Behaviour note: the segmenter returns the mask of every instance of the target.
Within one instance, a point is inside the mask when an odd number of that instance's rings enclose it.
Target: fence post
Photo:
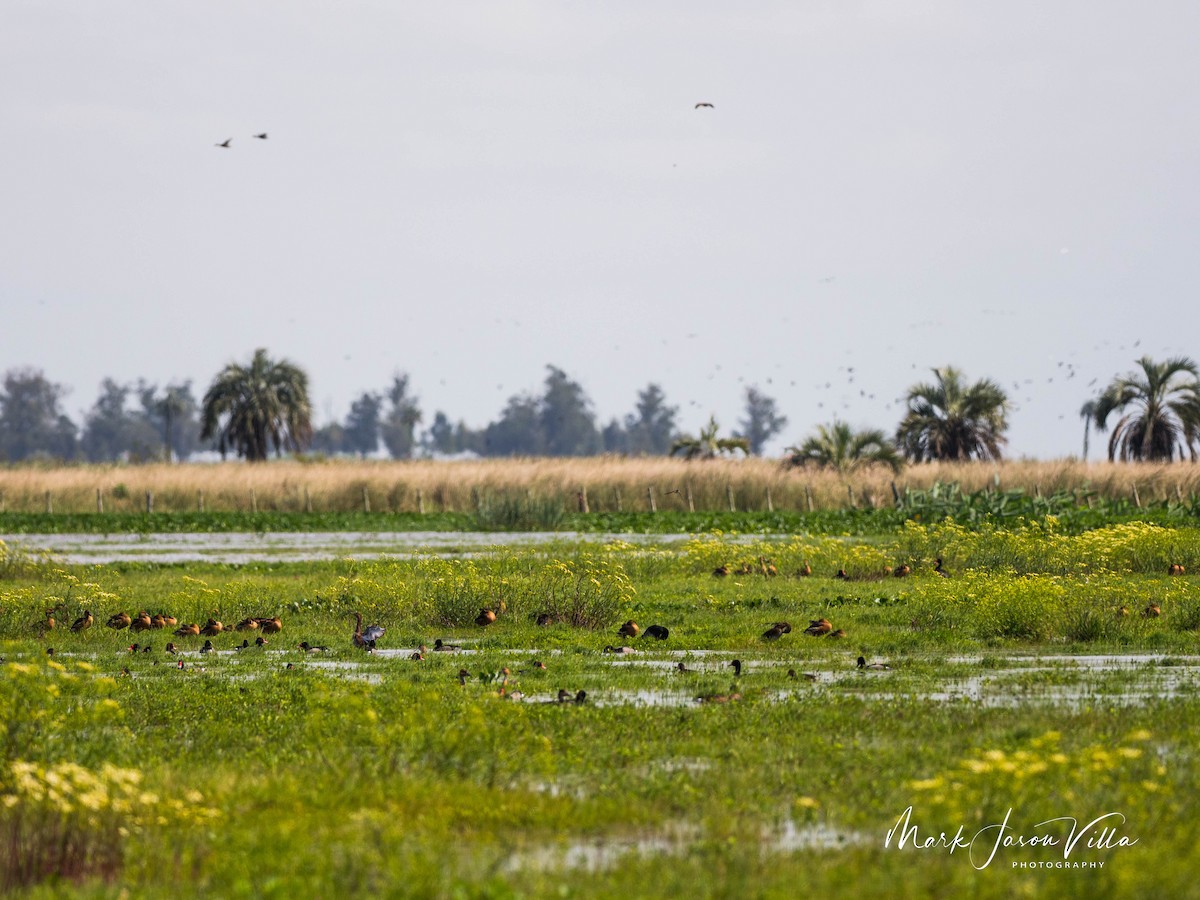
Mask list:
[[[1133,497],[1137,508],[1142,508],[1142,504],[1138,490],[1136,482],[1132,482],[1132,487]]]
[[[370,504],[368,487],[364,484],[361,489],[363,509],[364,513],[370,513]]]
[[[901,497],[894,479],[890,483],[894,501],[896,507],[901,508],[903,504]]]
[[[766,487],[766,507],[768,512],[773,512],[774,510],[771,489],[768,484]]]
[[[655,498],[653,485],[649,485],[647,489],[647,493],[650,510],[653,514],[657,512],[657,507]]]
[[[855,506],[855,503],[853,487],[852,485],[848,484],[847,487],[849,502],[849,506],[852,510]]]
[[[305,512],[308,513],[312,513],[313,508],[309,486],[305,485],[304,490]]]
[[[692,487],[689,481],[685,482],[686,496],[689,512],[694,513],[695,509],[694,497]]]
[[[424,507],[424,503],[422,490],[419,487],[416,491],[416,498],[417,510],[419,514],[424,515],[425,511]]]
[[[614,489],[614,494],[616,510],[618,512],[623,512],[622,501],[622,497],[620,487],[616,486]]]
[[[813,510],[813,500],[811,490],[809,484],[805,482],[804,489],[807,511],[811,513]]]
[[[103,506],[103,496],[101,488],[96,488],[96,498],[97,514],[103,514],[104,511]]]
[[[736,511],[734,492],[731,483],[727,482],[727,491],[726,489],[729,511],[732,512]]]
[[[197,490],[197,506],[198,512],[203,513],[205,509],[204,494],[203,490]]]
[[[471,491],[472,503],[473,507],[476,512],[480,512],[481,502],[480,492],[477,487],[472,487]]]
[[[586,484],[577,494],[578,508],[580,513],[588,513],[590,512],[587,494]]]
[[[146,506],[146,514],[153,514],[153,492],[149,490],[145,494]]]
[[[52,502],[51,493],[49,490],[45,490],[45,510],[46,514],[52,514]]]

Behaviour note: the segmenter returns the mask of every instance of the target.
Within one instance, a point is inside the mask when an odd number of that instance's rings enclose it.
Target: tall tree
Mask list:
[[[143,418],[161,435],[164,448],[164,456],[169,463],[172,459],[185,460],[197,449],[200,437],[199,405],[193,394],[190,379],[180,382],[168,383],[160,393],[156,386],[140,382],[138,386]]]
[[[550,364],[545,382],[545,392],[541,400],[539,414],[545,442],[544,452],[551,456],[591,455],[600,449],[601,442],[590,407],[590,402],[580,385],[569,378],[563,370]]]
[[[364,392],[358,399],[353,402],[346,419],[343,432],[344,449],[364,457],[376,451],[378,447],[381,427],[380,421],[383,399],[379,393]]]
[[[902,468],[902,460],[894,442],[881,430],[866,430],[856,431],[846,423],[836,420],[830,426],[818,425],[816,434],[809,437],[798,447],[788,448],[785,463],[791,466],[811,466],[834,469],[841,474],[848,474],[860,468],[874,464],[883,465],[897,472]]]
[[[532,455],[543,455],[545,451],[545,441],[539,400],[530,394],[511,396],[499,419],[487,426],[484,432],[484,444],[487,456]]]
[[[1166,461],[1189,454],[1192,459],[1196,459],[1196,444],[1200,437],[1200,385],[1196,363],[1185,357],[1175,357],[1159,364],[1145,355],[1137,362],[1141,370],[1116,378],[1096,400],[1093,416],[1096,427],[1101,431],[1107,430],[1108,418],[1114,413],[1122,414],[1113,429],[1108,448],[1109,461],[1119,458],[1123,461]]]
[[[287,360],[273,361],[264,348],[258,348],[249,366],[230,363],[217,376],[203,398],[202,439],[216,438],[217,446],[223,457],[230,450],[252,462],[265,460],[272,447],[278,456],[284,450],[299,451],[306,447],[312,435],[311,414],[307,373]]]
[[[380,427],[384,443],[392,457],[398,459],[411,458],[416,441],[415,434],[416,425],[422,420],[422,413],[418,405],[418,398],[409,395],[409,379],[407,374],[399,373],[393,376],[392,384],[387,392],[389,409]]]
[[[669,453],[676,433],[676,418],[679,407],[667,406],[664,392],[658,384],[651,383],[639,393],[634,415],[626,416],[625,425],[629,453],[653,455],[664,455]]]
[[[77,453],[77,429],[73,422],[61,411],[60,402],[66,391],[62,386],[49,381],[41,370],[27,368],[9,370],[4,376],[3,391],[0,395],[0,456],[9,461],[19,461],[39,457],[46,457],[65,460],[74,459]]]
[[[776,406],[776,401],[763,393],[755,385],[746,389],[745,419],[738,422],[742,430],[736,434],[746,439],[751,455],[760,455],[766,443],[773,437],[781,432],[787,423],[787,417],[779,415]]]
[[[718,422],[713,415],[697,436],[683,435],[676,439],[672,446],[670,455],[682,454],[687,460],[706,460],[733,453],[738,450],[748,455],[749,451],[748,441],[743,437],[720,438]]]
[[[984,379],[970,385],[965,384],[960,371],[950,366],[933,370],[936,380],[931,383],[919,383],[909,388],[907,400],[908,410],[897,431],[897,443],[905,457],[914,461],[988,459],[1001,459],[1001,445],[1006,443],[1008,401],[1005,392],[996,382]]]
[[[92,461],[116,460],[125,457],[136,460],[155,458],[158,454],[159,444],[155,429],[142,415],[127,408],[128,400],[133,389],[110,378],[102,380],[99,398],[86,416],[80,444],[85,456]]]
[[[1084,431],[1082,453],[1082,459],[1085,463],[1088,459],[1090,439],[1090,427],[1094,419],[1095,411],[1097,407],[1097,400],[1092,399],[1084,402],[1081,407],[1079,412],[1080,416],[1084,423]]]

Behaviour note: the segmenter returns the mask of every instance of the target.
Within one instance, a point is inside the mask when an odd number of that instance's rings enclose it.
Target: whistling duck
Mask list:
[[[173,642],[169,642],[166,644],[165,651],[168,653],[173,655],[176,654],[178,648],[176,646]]]
[[[803,676],[806,680],[813,681],[817,680],[818,676],[814,673],[804,672]],[[789,669],[786,676],[791,679],[797,679],[799,676],[795,669]]]
[[[270,635],[279,633],[282,629],[281,619],[278,617],[264,618],[260,617],[257,621],[262,634]]]
[[[625,646],[619,647],[611,645],[606,645],[602,652],[606,653],[621,654],[632,654],[636,652],[634,648]]]
[[[259,647],[265,647],[269,642],[265,638],[261,636],[256,637],[255,645]]]
[[[878,662],[867,664],[864,657],[860,656],[857,660],[856,667],[861,670],[868,670],[877,671],[890,670],[890,665]]]
[[[843,580],[848,580],[849,577],[844,568],[839,568],[836,573],[835,578]]]
[[[460,645],[446,644],[440,639],[435,639],[433,650],[437,652],[456,652],[462,649]]]
[[[688,673],[692,671],[687,668],[684,662],[681,661],[677,663],[676,668],[679,672],[684,673]]]
[[[247,617],[237,623],[235,627],[236,631],[241,632],[253,630],[257,630],[259,627],[258,619]]]
[[[178,624],[176,617],[166,614],[160,614],[159,615],[162,619],[165,627],[173,627]]]
[[[742,663],[740,659],[734,659],[728,663],[728,666],[733,668],[735,672],[735,677],[740,677],[742,669]]]
[[[785,634],[790,632],[790,626],[783,628],[788,623],[776,623],[761,635],[762,639],[767,640],[776,640],[780,638]]]
[[[130,627],[132,631],[138,632],[142,631],[149,630],[153,627],[151,617],[149,613],[145,611],[140,611],[137,616],[132,619]]]
[[[1174,563],[1169,565],[1168,574],[1171,575],[1185,575],[1185,569],[1183,565]]]
[[[479,615],[475,619],[475,623],[481,627],[486,627],[496,621],[496,614],[493,610],[486,608],[481,608]]]
[[[618,636],[637,637],[641,630],[637,623],[633,620],[627,620],[618,630]]]
[[[753,570],[751,565],[749,562],[745,562],[737,569],[737,574],[742,575],[747,575],[751,574]]]
[[[199,636],[200,632],[200,625],[193,623],[187,624],[181,626],[173,632],[177,636],[185,637],[188,636]]]
[[[777,569],[773,562],[767,560],[761,556],[758,559],[761,573],[765,576],[772,577],[777,575]]]
[[[657,625],[651,625],[645,631],[642,637],[649,637],[660,641],[669,639],[669,631],[665,626]]]
[[[119,630],[130,626],[131,618],[127,613],[121,612],[110,617],[106,623],[107,627]]]
[[[542,662],[538,660],[533,660],[531,664],[533,670],[545,671],[547,669],[546,665]],[[518,671],[522,674],[526,674],[528,670],[523,669]]]
[[[935,560],[935,566],[934,571],[938,576],[947,578],[950,577],[948,572],[943,568],[943,561],[940,557]]]
[[[223,624],[217,620],[210,618],[205,625],[200,630],[200,634],[211,637],[219,634],[225,630]]]
[[[56,626],[56,620],[51,609],[51,611],[47,611],[44,627],[45,630],[53,630]]]
[[[811,636],[821,636],[829,634],[833,629],[832,625],[825,617],[817,620],[810,620],[810,626],[805,629],[805,633]]]
[[[212,652],[215,648],[211,640],[207,638],[200,650],[201,653],[205,653]]]
[[[1161,615],[1161,608],[1159,604],[1151,603],[1143,611],[1143,616],[1147,618],[1158,617]]]
[[[376,641],[385,634],[385,628],[378,625],[369,626],[364,632],[362,628],[362,618],[361,613],[357,611],[353,613],[356,619],[356,624],[352,639],[355,646],[363,649],[374,650]]]
[[[298,648],[305,652],[328,652],[329,647],[324,645],[310,645],[307,641],[303,641],[298,646]]]
[[[536,616],[535,622],[538,626],[545,627],[550,625],[553,623],[554,619],[552,615],[548,613],[541,613]]]
[[[150,624],[153,629],[162,629],[166,627],[167,623],[166,618],[161,614],[156,614],[151,617]]]
[[[844,629],[840,628],[830,632],[826,636],[832,639],[838,639],[846,637],[846,633]]]
[[[465,685],[467,680],[471,677],[470,673],[464,669],[460,669],[457,676],[459,681],[460,685]]]
[[[84,614],[73,622],[70,630],[77,633],[85,630],[91,627],[94,621],[94,617],[89,610],[85,610]]]
[[[705,695],[697,698],[698,702],[715,703],[724,703],[741,700],[743,695],[736,691],[736,684],[731,687],[730,693],[726,694],[717,694]]]
[[[902,564],[892,569],[892,575],[895,577],[907,577],[911,572],[911,567],[907,564]]]
[[[726,564],[722,564],[714,569],[712,574],[716,577],[724,577],[730,575],[730,567]]]
[[[805,560],[803,564],[797,572],[798,576],[803,577],[809,577],[812,573],[812,568],[808,560]]]

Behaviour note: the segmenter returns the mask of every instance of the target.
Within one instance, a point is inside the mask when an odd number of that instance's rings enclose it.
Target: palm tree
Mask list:
[[[1093,420],[1097,404],[1097,400],[1087,400],[1080,408],[1079,414],[1084,423],[1084,431],[1082,460],[1087,463],[1089,450],[1090,426]]]
[[[278,455],[284,450],[299,450],[306,446],[312,435],[311,414],[307,373],[287,360],[272,361],[264,348],[258,348],[248,369],[232,362],[215,377],[202,402],[202,439],[217,437],[217,446],[223,457],[230,448],[249,461],[266,460],[270,444]]]
[[[738,437],[728,438],[717,438],[719,427],[714,416],[710,416],[710,420],[707,426],[701,429],[698,436],[684,435],[675,440],[670,451],[671,457],[681,452],[687,460],[702,459],[711,459],[738,450],[749,455],[749,444],[747,439]]]
[[[1123,413],[1114,426],[1108,449],[1108,457],[1111,462],[1118,457],[1123,461],[1171,461],[1177,452],[1181,460],[1186,450],[1193,461],[1197,458],[1195,446],[1200,437],[1200,377],[1196,363],[1185,357],[1177,357],[1158,364],[1146,355],[1137,362],[1142,369],[1114,379],[1096,401],[1093,414],[1094,423],[1100,431],[1107,430],[1107,418],[1114,412]]]
[[[908,412],[898,427],[896,441],[902,453],[912,461],[990,459],[1001,459],[1001,445],[1006,443],[1008,401],[1006,393],[996,382],[986,379],[967,386],[959,370],[948,366],[934,371],[936,383],[919,383],[909,389],[907,398]]]
[[[816,434],[809,437],[798,447],[788,447],[784,464],[794,467],[812,465],[822,468],[831,468],[844,476],[860,468],[874,464],[885,465],[897,473],[902,467],[903,463],[895,444],[880,430],[870,430],[854,431],[847,423],[836,420],[830,426],[818,425]]]

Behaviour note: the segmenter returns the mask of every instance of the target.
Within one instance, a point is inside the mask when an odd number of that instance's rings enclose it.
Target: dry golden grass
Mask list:
[[[737,510],[759,510],[772,508],[796,510],[891,504],[893,479],[899,490],[928,488],[936,482],[958,482],[967,492],[998,484],[1002,490],[1018,488],[1050,494],[1062,489],[1091,489],[1106,497],[1133,498],[1135,489],[1142,502],[1191,497],[1200,492],[1200,465],[1181,463],[1155,465],[1090,463],[1071,461],[950,464],[937,463],[909,467],[896,477],[885,469],[857,473],[847,481],[830,472],[783,468],[776,460],[755,459],[690,462],[667,458],[592,457],[455,461],[275,461],[253,465],[242,463],[119,466],[17,467],[0,469],[0,510],[45,512],[48,492],[53,512],[96,511],[99,497],[105,511],[141,512],[151,492],[155,511],[227,510],[338,511],[363,509],[365,495],[372,511],[470,511],[480,497],[560,497],[571,510],[584,490],[590,511],[647,510],[652,487],[658,509],[688,509],[689,491],[695,510],[729,509],[731,492]]]

